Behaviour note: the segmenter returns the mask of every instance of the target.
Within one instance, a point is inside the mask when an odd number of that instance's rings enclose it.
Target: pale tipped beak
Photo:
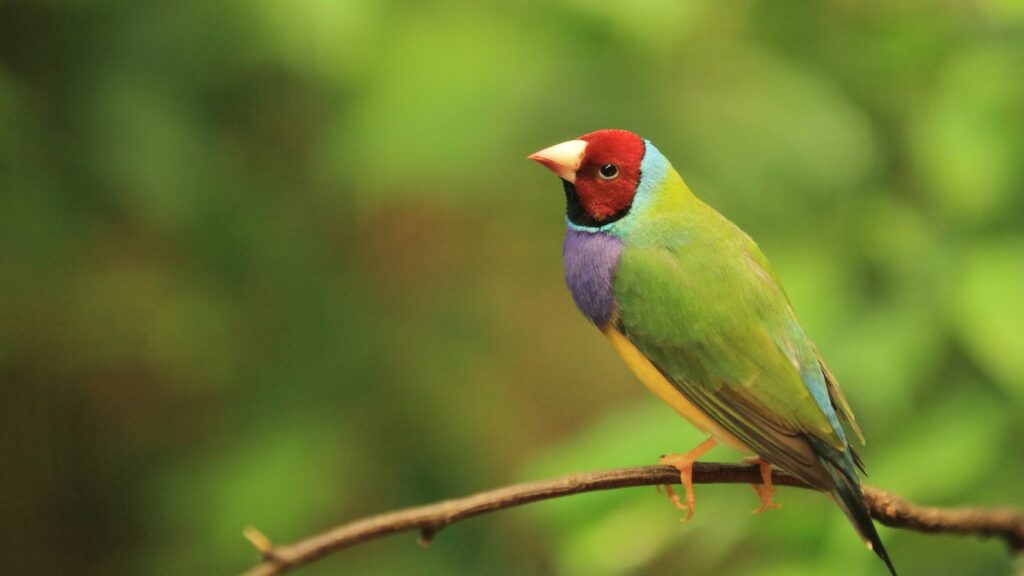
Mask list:
[[[528,159],[536,161],[550,169],[561,178],[571,183],[575,183],[576,173],[580,166],[588,143],[582,140],[571,140],[546,148],[528,156]]]

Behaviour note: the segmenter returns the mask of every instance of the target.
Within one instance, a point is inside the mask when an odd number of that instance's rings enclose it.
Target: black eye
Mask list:
[[[599,169],[599,173],[600,177],[606,180],[610,180],[616,178],[619,173],[619,168],[614,164],[609,163],[601,165]]]

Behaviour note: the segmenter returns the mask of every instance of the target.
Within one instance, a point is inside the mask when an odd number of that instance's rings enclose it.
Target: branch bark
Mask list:
[[[422,543],[427,544],[444,527],[467,518],[528,503],[580,493],[629,487],[680,483],[677,469],[667,466],[646,466],[573,474],[554,479],[513,485],[441,502],[381,514],[348,523],[291,544],[276,546],[260,532],[250,527],[244,534],[263,556],[262,561],[243,576],[276,576],[314,561],[337,551],[390,534],[415,530],[420,532]],[[939,508],[919,506],[877,488],[865,487],[864,493],[874,518],[887,526],[929,533],[945,533],[1002,538],[1014,554],[1024,554],[1024,515],[1018,510],[1010,508]],[[693,468],[693,483],[760,484],[758,466],[699,462]],[[774,469],[772,478],[775,485],[810,489],[805,484],[783,472]]]

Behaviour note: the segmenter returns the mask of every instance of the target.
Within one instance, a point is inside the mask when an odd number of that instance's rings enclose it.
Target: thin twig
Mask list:
[[[425,545],[442,529],[458,521],[489,512],[542,500],[586,492],[638,486],[673,484],[680,482],[678,470],[668,466],[647,466],[574,474],[554,479],[508,486],[456,499],[386,513],[354,521],[291,544],[276,546],[263,534],[252,528],[246,529],[246,535],[263,557],[262,562],[247,572],[244,576],[275,576],[309,563],[339,550],[390,534],[418,530]],[[1024,515],[1015,509],[967,508],[949,509],[918,506],[880,489],[865,487],[864,493],[874,518],[887,526],[931,533],[949,533],[1002,538],[1014,554],[1024,553]],[[759,468],[754,465],[746,465],[697,462],[693,469],[693,483],[760,483]],[[775,485],[809,488],[797,479],[776,469],[771,476]]]

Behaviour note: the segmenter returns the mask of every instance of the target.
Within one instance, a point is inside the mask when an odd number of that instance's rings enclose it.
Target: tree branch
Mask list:
[[[444,527],[461,520],[489,512],[542,500],[586,492],[629,487],[680,483],[678,470],[668,466],[647,466],[574,474],[554,479],[513,485],[437,503],[390,512],[354,521],[291,544],[276,546],[260,532],[250,527],[244,534],[263,556],[262,562],[248,571],[244,576],[276,576],[340,550],[393,533],[417,530],[421,532],[421,542],[427,544]],[[1012,508],[938,508],[918,506],[879,489],[865,486],[864,493],[874,518],[885,525],[928,533],[946,533],[1002,538],[1014,554],[1024,554],[1024,515]],[[693,466],[693,483],[760,484],[758,466],[699,462]],[[810,488],[797,479],[774,469],[772,478],[775,485]]]

